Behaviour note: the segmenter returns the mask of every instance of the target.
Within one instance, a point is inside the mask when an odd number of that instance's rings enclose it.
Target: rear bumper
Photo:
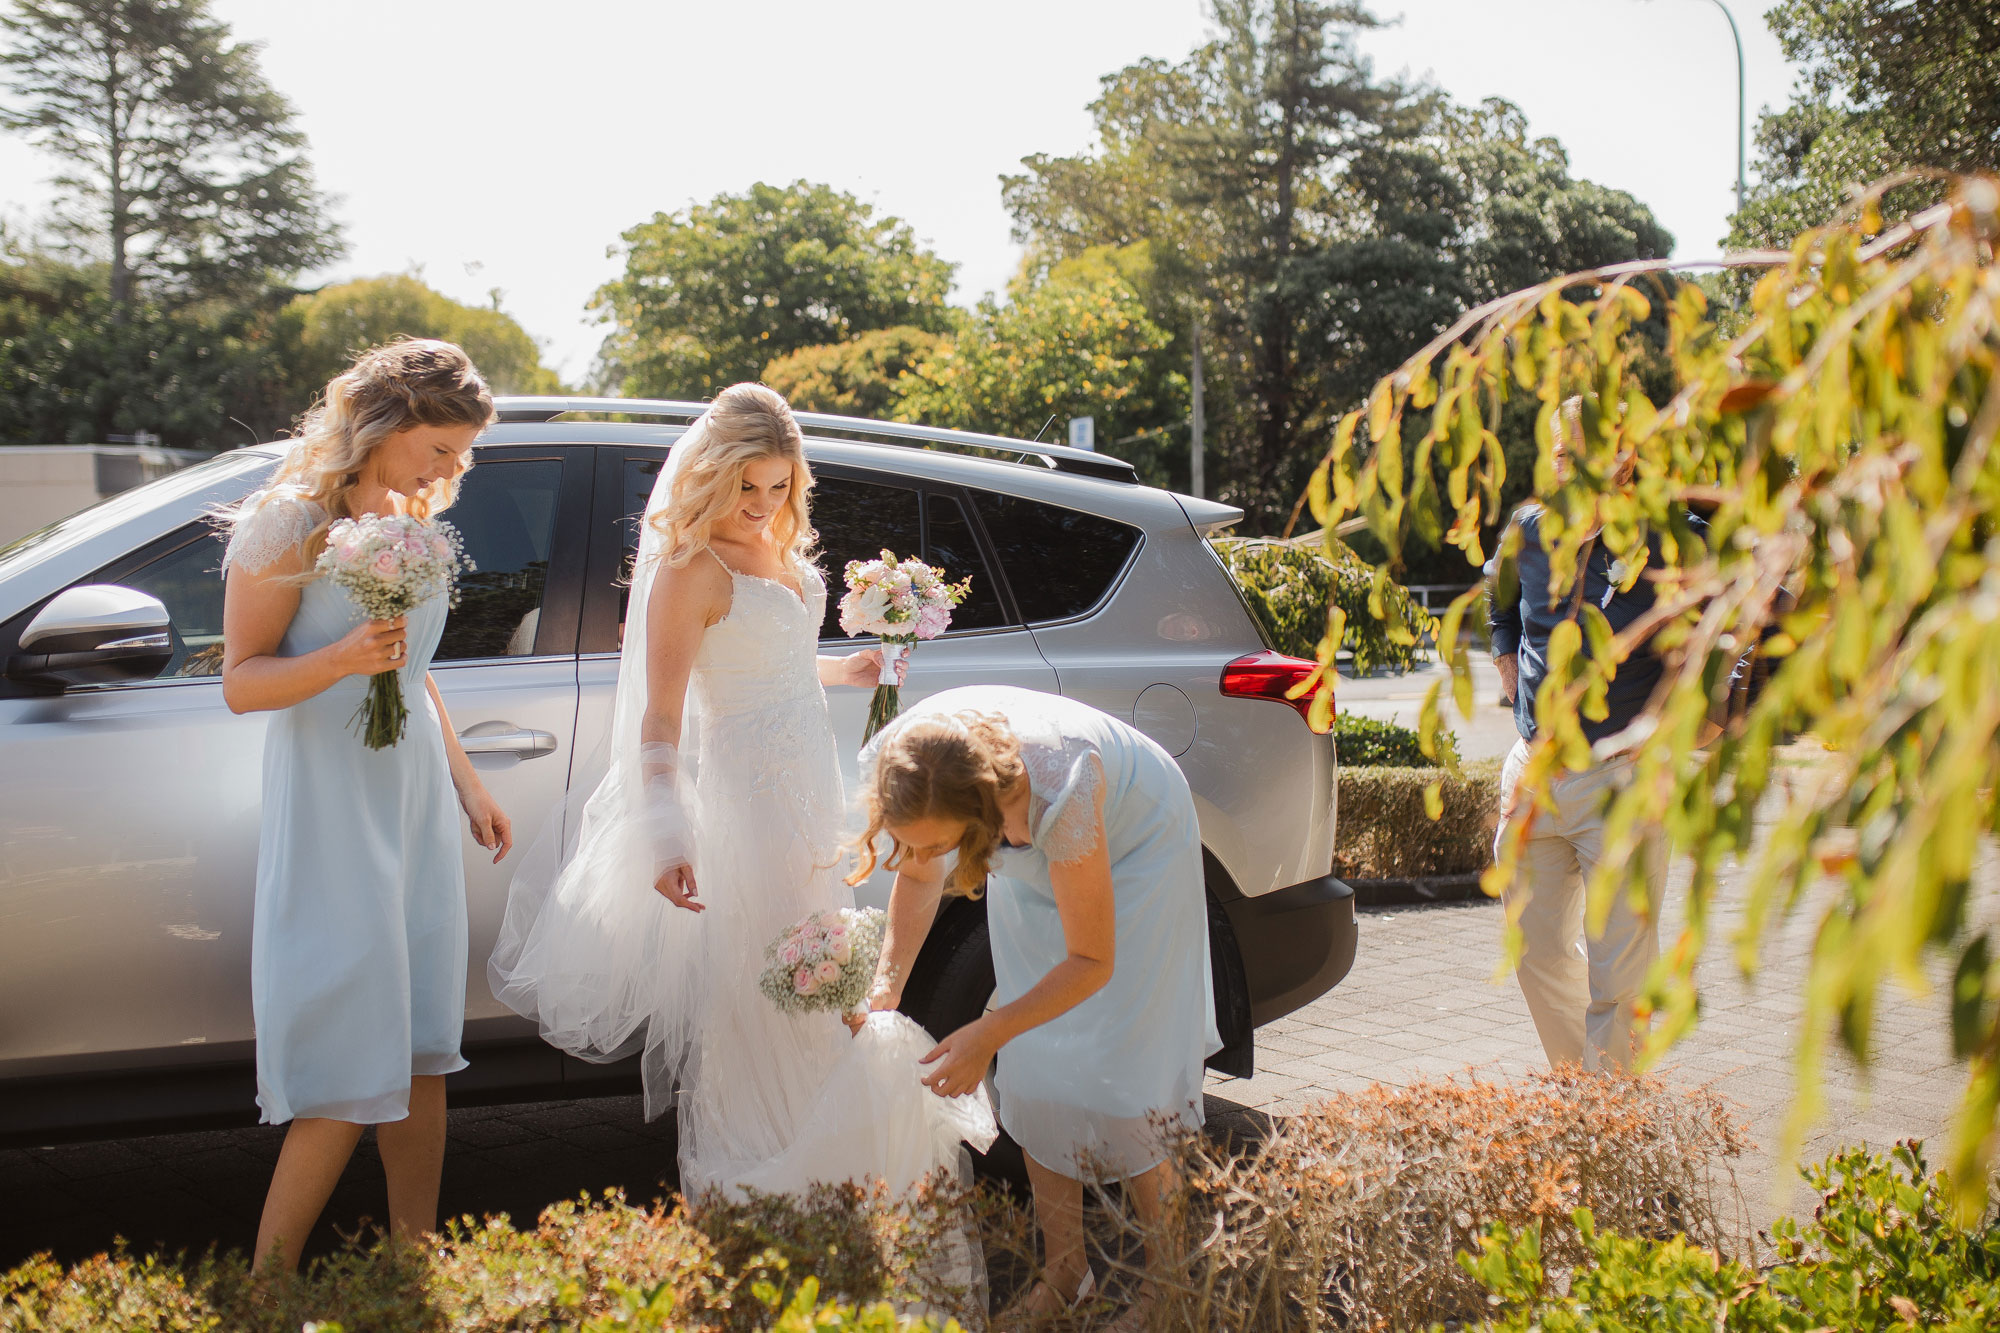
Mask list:
[[[1253,1024],[1260,1026],[1295,1010],[1331,990],[1348,974],[1356,954],[1357,932],[1353,890],[1330,874],[1256,897],[1239,897],[1221,904],[1236,937],[1246,974]]]

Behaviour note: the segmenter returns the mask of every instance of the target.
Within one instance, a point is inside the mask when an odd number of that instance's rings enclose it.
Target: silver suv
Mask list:
[[[248,957],[265,715],[232,716],[221,700],[221,541],[208,516],[262,485],[284,450],[277,443],[237,450],[119,496],[0,551],[0,1143],[247,1120],[254,1103]],[[1206,538],[1241,517],[1230,507],[1139,485],[1126,463],[1093,453],[923,427],[799,413],[818,482],[813,514],[833,584],[848,559],[890,548],[973,578],[950,633],[916,652],[906,698],[978,681],[1060,692],[1132,721],[1179,759],[1195,793],[1204,842],[1218,1016],[1227,1047],[1210,1062],[1225,1073],[1250,1073],[1254,1028],[1326,992],[1348,972],[1356,945],[1351,893],[1331,876],[1335,751],[1284,696],[1311,665],[1273,653]],[[625,594],[619,579],[635,546],[637,519],[667,451],[701,404],[504,397],[451,514],[477,567],[446,627],[433,670],[465,746],[527,841],[575,787],[587,789],[609,720]],[[583,1064],[555,1052],[487,992],[483,962],[500,923],[513,860],[496,868],[466,839],[472,947],[465,1070],[451,1090],[458,1103],[619,1093],[636,1085],[632,1069]],[[937,1033],[977,1016],[994,989],[982,904],[955,900],[933,932],[907,989],[905,1008]],[[836,689],[831,699],[851,778],[866,694]],[[825,651],[850,651],[829,609]]]

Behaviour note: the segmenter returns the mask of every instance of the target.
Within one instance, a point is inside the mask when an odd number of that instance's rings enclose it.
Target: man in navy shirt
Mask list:
[[[1511,520],[1521,533],[1516,561],[1518,587],[1501,590],[1497,555],[1487,566],[1492,654],[1501,676],[1503,697],[1512,697],[1519,738],[1506,760],[1501,781],[1502,817],[1496,849],[1523,820],[1532,820],[1518,876],[1502,899],[1523,933],[1523,950],[1517,975],[1550,1063],[1578,1063],[1589,1069],[1629,1067],[1646,1032],[1633,1013],[1639,989],[1658,952],[1657,915],[1665,880],[1665,846],[1655,837],[1645,849],[1648,907],[1638,911],[1621,892],[1600,934],[1586,938],[1584,889],[1602,854],[1605,809],[1614,793],[1631,779],[1632,759],[1628,752],[1604,754],[1598,743],[1620,734],[1642,713],[1662,675],[1662,661],[1644,644],[1620,665],[1608,690],[1606,719],[1583,722],[1584,734],[1601,753],[1582,773],[1561,771],[1552,783],[1553,810],[1538,810],[1514,792],[1536,733],[1535,696],[1546,676],[1549,635],[1565,619],[1580,618],[1586,601],[1605,616],[1616,632],[1654,607],[1653,585],[1643,577],[1627,592],[1617,588],[1623,573],[1600,542],[1590,541],[1578,585],[1551,591],[1549,559],[1541,544],[1542,505],[1529,502]],[[1565,401],[1559,422],[1564,440],[1581,437],[1580,400]],[[1690,515],[1697,532],[1706,526]]]

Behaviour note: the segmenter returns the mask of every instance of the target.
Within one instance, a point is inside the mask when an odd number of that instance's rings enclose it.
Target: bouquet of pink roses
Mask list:
[[[315,568],[345,590],[369,619],[384,620],[404,615],[441,592],[457,605],[457,575],[474,567],[463,553],[460,537],[450,524],[397,515],[341,519],[331,524]],[[376,750],[397,744],[404,735],[408,716],[399,669],[373,675],[367,692],[354,717],[365,744]]]
[[[898,561],[892,551],[884,550],[878,560],[848,562],[844,576],[848,589],[840,604],[840,624],[849,636],[876,635],[881,641],[882,665],[863,735],[864,743],[898,714],[900,706],[897,666],[918,641],[939,637],[950,625],[952,609],[961,603],[969,591],[970,576],[956,584],[946,582],[942,571],[914,558]]]
[[[838,909],[812,914],[792,926],[765,948],[768,965],[759,980],[760,989],[781,1010],[788,1013],[822,1011],[844,1013],[860,1009],[866,1000],[880,954],[886,919],[881,909]]]

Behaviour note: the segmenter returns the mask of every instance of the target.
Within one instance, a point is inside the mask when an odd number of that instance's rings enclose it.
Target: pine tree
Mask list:
[[[73,245],[109,266],[109,295],[115,310],[127,311],[145,286],[163,299],[237,294],[335,258],[342,250],[337,226],[327,216],[328,199],[317,192],[291,105],[260,74],[255,46],[232,41],[227,26],[211,17],[206,0],[17,0],[0,19],[11,48],[0,54],[0,77],[14,97],[0,112],[0,126],[17,130],[61,162],[58,228]]]

